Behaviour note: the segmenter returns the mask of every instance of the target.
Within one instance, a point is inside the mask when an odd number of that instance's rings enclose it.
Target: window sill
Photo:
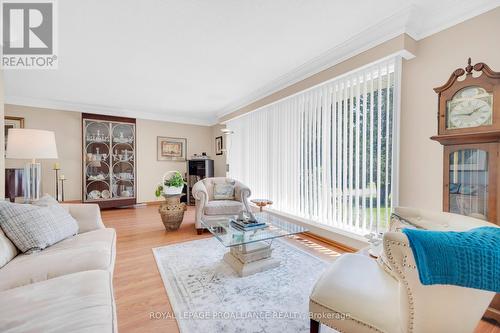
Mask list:
[[[298,217],[269,208],[266,208],[265,211],[272,214],[284,218],[289,221],[303,226],[308,228],[310,233],[314,234],[332,241],[357,250],[367,247],[369,244],[367,240],[363,236],[338,228],[321,224],[313,221]]]

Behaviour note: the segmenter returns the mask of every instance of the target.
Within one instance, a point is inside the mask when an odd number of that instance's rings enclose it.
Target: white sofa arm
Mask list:
[[[251,211],[248,200],[251,195],[251,191],[249,187],[240,182],[235,180],[235,198],[236,200],[241,202],[244,204],[245,208],[248,212],[252,212]]]
[[[79,228],[79,233],[83,233],[94,230],[99,229],[105,228],[105,227],[102,221],[99,206],[96,204],[62,204],[69,212],[72,217],[78,222]]]
[[[193,186],[192,190],[192,194],[196,201],[195,202],[196,207],[195,212],[195,225],[196,229],[202,230],[202,224],[201,219],[202,219],[205,206],[208,202],[209,198],[207,189],[202,179]]]
[[[193,186],[192,190],[192,194],[194,198],[204,205],[208,202],[208,192],[205,185],[203,181],[199,181]]]

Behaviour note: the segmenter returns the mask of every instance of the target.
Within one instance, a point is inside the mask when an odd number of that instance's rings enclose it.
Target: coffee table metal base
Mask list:
[[[279,260],[271,257],[272,252],[271,243],[263,242],[258,242],[232,247],[224,256],[224,261],[227,263],[242,277],[250,275],[277,267],[281,264]]]

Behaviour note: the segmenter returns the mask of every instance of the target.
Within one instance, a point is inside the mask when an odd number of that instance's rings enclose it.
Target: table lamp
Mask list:
[[[31,163],[25,164],[24,175],[24,199],[27,203],[40,199],[41,185],[41,164],[35,161],[38,159],[54,159],[58,158],[54,132],[50,131],[31,129],[9,129],[6,154],[6,158],[13,159],[31,159]]]

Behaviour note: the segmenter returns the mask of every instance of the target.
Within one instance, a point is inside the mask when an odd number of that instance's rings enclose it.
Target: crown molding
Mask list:
[[[211,126],[217,123],[217,120],[215,116],[210,116],[203,118],[183,117],[168,115],[168,112],[162,111],[153,112],[149,111],[144,111],[106,106],[71,102],[47,99],[41,99],[17,96],[12,96],[6,95],[4,103],[14,105],[33,107],[59,110],[86,113],[98,114],[142,119],[187,124],[206,126]]]
[[[454,9],[448,8],[449,15],[443,16],[439,9],[432,13],[426,12],[418,6],[411,4],[400,11],[380,21],[374,25],[304,64],[292,71],[287,73],[221,109],[217,114],[218,122],[222,118],[246,106],[296,83],[372,48],[402,34],[406,34],[417,41],[472,18],[500,6],[500,0],[483,0],[481,4],[476,1],[471,1],[469,6]],[[423,25],[429,17],[443,17],[428,27]],[[408,60],[415,56],[402,49],[402,56]]]
[[[422,27],[421,23],[420,26],[413,37],[416,41],[422,39],[466,21],[494,9],[500,6],[500,0],[485,0],[481,1],[476,0],[470,1],[467,7],[462,6],[455,9],[455,12],[449,10],[447,15],[442,15],[443,12],[438,9],[430,13],[425,14],[422,11],[418,17],[420,22],[423,22],[425,17],[441,17],[431,27]]]
[[[330,67],[334,66],[344,61],[402,34],[407,33],[411,38],[414,32],[407,28],[408,24],[414,21],[413,18],[418,11],[414,5],[410,5],[402,10],[378,22],[378,23],[348,39],[342,43],[328,50],[322,54],[307,62],[292,71],[287,73],[256,90],[244,97],[233,102],[225,107],[216,114],[219,119],[243,107],[274,93]]]

